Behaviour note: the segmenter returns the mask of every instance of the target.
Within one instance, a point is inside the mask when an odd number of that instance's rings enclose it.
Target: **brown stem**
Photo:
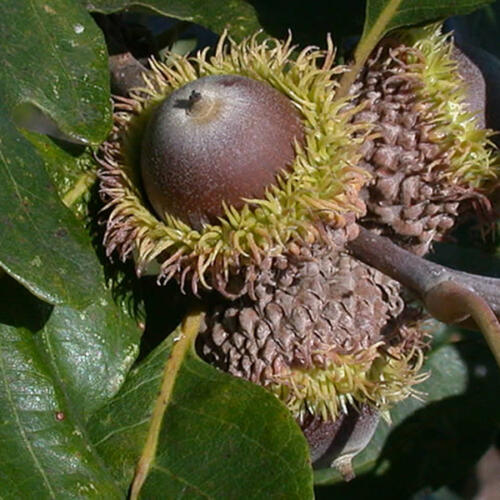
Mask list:
[[[360,233],[357,239],[349,243],[349,249],[359,259],[398,281],[418,295],[425,305],[429,313],[437,319],[447,323],[461,323],[465,326],[474,327],[482,332],[500,367],[500,324],[497,317],[500,316],[500,279],[485,277],[453,270],[428,261],[401,248],[388,239],[360,227]]]
[[[389,239],[381,236],[361,227],[359,237],[349,244],[350,251],[359,259],[398,281],[424,299],[429,291],[442,282],[453,281],[462,285],[480,296],[489,304],[495,315],[500,316],[500,279],[481,276],[454,270],[426,260],[407,251],[395,244]]]
[[[109,56],[109,63],[112,92],[117,95],[126,96],[131,89],[145,86],[142,74],[146,72],[146,68],[129,52],[126,52]]]
[[[124,96],[128,95],[130,89],[144,86],[144,81],[141,74],[147,70],[131,53],[128,41],[131,37],[126,24],[121,14],[107,15],[95,14],[95,20],[104,34],[109,54],[109,63],[111,90],[113,94]]]
[[[454,323],[458,320],[463,319],[470,316],[479,328],[484,336],[499,366],[500,366],[500,324],[485,299],[473,291],[453,281],[445,281],[437,285],[428,292],[425,296],[425,304],[429,313],[441,321]]]

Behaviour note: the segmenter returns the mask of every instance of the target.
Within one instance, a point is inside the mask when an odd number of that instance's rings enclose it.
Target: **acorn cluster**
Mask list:
[[[144,86],[115,101],[115,128],[101,150],[100,182],[107,215],[105,243],[108,254],[134,258],[138,274],[156,272],[160,284],[175,278],[184,292],[211,298],[196,346],[201,357],[225,371],[266,387],[288,406],[308,436],[315,458],[322,447],[313,443],[326,428],[335,435],[348,415],[386,415],[392,404],[415,393],[414,386],[426,376],[420,373],[426,346],[420,311],[407,302],[401,285],[346,253],[346,243],[357,236],[359,224],[384,234],[420,255],[426,253],[432,242],[449,231],[462,211],[487,205],[486,194],[494,187],[498,173],[498,156],[489,143],[490,132],[481,127],[476,110],[470,108],[452,42],[435,26],[402,32],[379,44],[346,98],[334,98],[339,78],[346,68],[334,65],[334,49],[329,39],[326,51],[308,47],[300,52],[288,41],[248,39],[239,44],[223,36],[213,56],[206,50],[189,59],[172,54],[168,65],[152,60]]]

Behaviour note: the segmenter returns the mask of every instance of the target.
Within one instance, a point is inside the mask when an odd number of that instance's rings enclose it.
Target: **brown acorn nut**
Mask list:
[[[217,223],[217,217],[224,216],[223,203],[240,209],[245,200],[264,196],[266,187],[274,183],[277,175],[291,165],[295,156],[294,141],[304,141],[304,132],[299,113],[288,98],[266,83],[238,75],[213,75],[200,78],[176,90],[156,109],[148,124],[142,144],[141,169],[145,191],[156,213],[163,219],[166,213],[177,217],[198,230],[205,223]]]

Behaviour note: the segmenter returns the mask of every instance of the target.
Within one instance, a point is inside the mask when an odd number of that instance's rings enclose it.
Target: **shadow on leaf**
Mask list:
[[[48,320],[53,309],[53,306],[37,298],[18,282],[6,274],[0,274],[0,323],[19,328],[25,328],[34,333],[42,329]]]
[[[409,498],[418,491],[433,489],[448,485],[461,489],[468,474],[475,463],[491,444],[500,422],[500,372],[485,344],[480,341],[468,340],[455,345],[467,369],[468,379],[466,391],[462,394],[431,403],[412,414],[391,432],[375,465],[369,472],[360,476],[351,483],[341,483],[327,487],[317,487],[317,499],[336,498],[354,498],[358,500],[373,498],[373,492],[378,491],[387,499]]]

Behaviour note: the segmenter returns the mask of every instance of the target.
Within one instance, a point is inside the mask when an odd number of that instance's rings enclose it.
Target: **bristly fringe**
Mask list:
[[[423,381],[430,375],[424,372],[420,373],[424,359],[422,339],[409,350],[405,350],[403,345],[385,348],[385,353],[380,349],[383,342],[374,345],[357,353],[347,354],[331,353],[331,359],[326,365],[307,369],[291,368],[277,376],[268,388],[285,403],[295,417],[302,422],[307,415],[319,416],[325,421],[335,421],[341,413],[347,414],[349,406],[359,408],[361,404],[367,404],[385,413],[395,403],[403,400],[410,396],[417,397],[422,394],[413,387]]]
[[[478,127],[476,116],[467,109],[466,81],[463,85],[457,84],[461,80],[458,61],[454,58],[452,53],[454,46],[451,33],[443,34],[439,24],[408,30],[401,33],[401,39],[415,49],[407,59],[406,63],[408,72],[419,76],[423,83],[417,91],[424,120],[433,125],[429,138],[446,153],[447,170],[444,174],[450,182],[471,187],[486,192],[496,187],[500,171],[500,155],[490,139],[494,131]]]
[[[336,76],[345,71],[344,67],[334,65],[334,47],[329,37],[326,51],[309,46],[292,59],[293,46],[290,37],[284,42],[271,38],[259,44],[256,35],[238,44],[223,34],[212,57],[206,48],[190,59],[174,54],[169,54],[169,65],[150,59],[151,71],[144,77],[145,87],[131,91],[129,98],[115,98],[114,126],[111,136],[102,147],[99,155],[101,190],[108,214],[105,241],[108,256],[116,252],[122,260],[134,255],[138,274],[142,273],[150,263],[157,262],[160,267],[158,279],[163,283],[176,276],[183,287],[188,281],[193,292],[197,294],[199,286],[206,289],[216,288],[224,294],[232,273],[245,268],[251,275],[265,257],[280,255],[289,249],[321,239],[324,226],[342,228],[366,210],[358,194],[369,178],[369,174],[357,166],[360,146],[365,135],[370,132],[369,125],[352,123],[352,117],[361,107],[346,107],[347,98],[335,101]],[[304,146],[295,145],[296,157],[290,172],[280,176],[262,199],[249,199],[240,211],[228,205],[224,207],[225,214],[217,225],[206,225],[198,232],[175,217],[167,215],[165,222],[159,221],[147,207],[140,185],[138,154],[142,130],[153,109],[174,90],[200,77],[218,74],[236,74],[267,82],[287,96],[302,114],[305,132]]]
[[[361,164],[374,175],[366,197],[367,215],[362,221],[365,227],[376,228],[401,246],[419,255],[425,255],[434,241],[438,241],[447,235],[460,215],[475,212],[484,225],[494,217],[487,194],[497,187],[500,170],[500,154],[490,141],[492,132],[481,127],[476,117],[468,108],[467,82],[463,82],[459,72],[459,66],[449,34],[443,35],[438,24],[422,28],[405,29],[382,42],[371,56],[353,87],[359,94],[356,102],[366,100],[370,102],[354,120],[358,121],[369,120],[376,124],[373,139],[369,138],[363,146],[366,153]]]

